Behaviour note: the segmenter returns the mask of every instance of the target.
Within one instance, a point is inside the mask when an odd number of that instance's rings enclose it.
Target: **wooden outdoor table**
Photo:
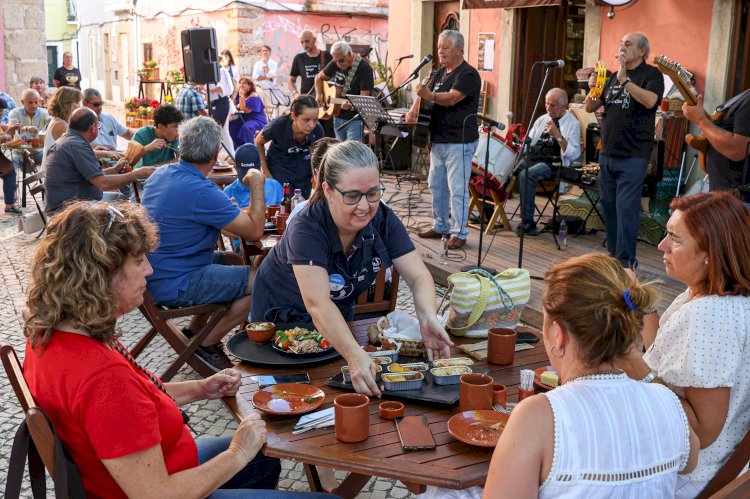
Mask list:
[[[211,171],[207,176],[207,178],[218,185],[222,189],[233,182],[237,179],[237,173],[234,167],[232,167],[231,170],[224,170],[219,172]]]
[[[354,497],[373,475],[402,481],[413,493],[421,492],[427,484],[458,490],[485,483],[493,450],[464,444],[456,440],[447,431],[447,420],[459,411],[457,406],[451,407],[405,402],[405,415],[425,415],[438,447],[425,451],[403,451],[394,422],[379,417],[378,404],[382,401],[372,397],[370,405],[370,434],[368,439],[359,443],[342,443],[335,438],[334,427],[313,430],[297,435],[290,434],[300,416],[282,417],[262,414],[268,426],[268,439],[264,451],[265,455],[302,462],[312,491],[321,491],[316,466],[325,466],[351,472],[334,494],[344,497]],[[534,348],[517,352],[512,366],[489,365],[484,361],[476,361],[475,367],[488,370],[496,382],[506,385],[509,401],[515,401],[521,369],[532,369],[548,365],[548,359],[541,340]],[[250,380],[251,375],[300,372],[301,368],[266,368],[242,363],[237,366],[243,371],[243,384],[237,396],[224,400],[237,420],[252,406],[251,398],[259,386]],[[326,380],[338,373],[345,360],[341,358],[330,363],[303,369],[309,374],[312,384],[322,389],[327,396],[321,410],[332,406],[334,397],[346,391],[324,385]],[[374,322],[378,318],[350,323],[350,327],[360,329]],[[480,341],[457,338],[452,338],[456,344]],[[455,347],[452,352],[457,356],[466,356]]]

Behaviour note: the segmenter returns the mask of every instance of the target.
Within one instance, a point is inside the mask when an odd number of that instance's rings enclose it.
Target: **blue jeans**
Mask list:
[[[9,173],[5,175],[0,177],[3,183],[3,193],[6,206],[7,205],[12,205],[15,203],[16,191],[17,186],[16,185],[17,177],[15,165],[14,166]]]
[[[600,198],[606,231],[607,247],[610,254],[618,259],[624,268],[631,268],[636,261],[636,246],[640,223],[640,203],[643,185],[649,161],[647,158],[633,158],[615,157],[599,154],[600,172],[599,176]]]
[[[432,204],[434,221],[433,230],[442,234],[449,233],[457,238],[464,239],[468,237],[467,225],[469,200],[468,183],[470,176],[472,164],[472,157],[479,141],[465,144],[457,143],[432,143],[430,153],[430,170],[428,180],[428,184],[432,194]],[[451,214],[453,218],[452,225],[450,219]]]
[[[231,303],[245,296],[250,274],[250,267],[243,265],[226,265],[223,261],[223,253],[215,251],[213,263],[196,270],[190,275],[189,283],[186,289],[178,291],[178,296],[176,300],[160,301],[159,304],[169,307],[187,307],[201,304],[216,303]]]
[[[319,497],[323,498],[330,496],[319,494],[292,492],[272,490],[276,488],[281,469],[281,465],[279,459],[267,457],[259,452],[251,462],[208,497],[214,499],[252,498],[257,499],[302,499]],[[227,449],[232,439],[228,437],[218,437],[200,438],[196,440],[198,451],[199,462],[203,464]]]
[[[347,122],[349,120],[336,117],[334,117],[333,122],[336,138],[341,141],[352,140],[360,142],[362,141],[363,125],[363,121],[359,118],[355,119],[339,130],[338,127]]]
[[[536,186],[536,182],[553,177],[553,170],[549,164],[541,162],[536,163],[529,167],[528,172],[529,176],[527,180],[523,161],[517,166],[520,172],[518,176],[519,186],[519,190],[525,188],[521,193],[523,206],[522,216],[525,223],[534,222],[534,217]]]

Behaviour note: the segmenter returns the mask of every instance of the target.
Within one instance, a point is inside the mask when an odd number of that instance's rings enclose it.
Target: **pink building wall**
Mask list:
[[[5,61],[5,43],[4,45],[5,29],[4,22],[0,22],[0,54],[2,54],[2,57],[0,57],[0,89],[6,92],[6,88]],[[0,12],[4,12],[4,4],[3,0],[0,0]]]
[[[389,8],[388,29],[388,36],[389,64],[392,68],[396,58],[413,53],[411,38],[411,30],[410,26],[412,14],[412,2],[403,0],[390,2]],[[399,84],[406,79],[419,59],[419,54],[415,54],[415,58],[404,60],[397,71],[394,76],[394,83]]]
[[[476,68],[478,68],[478,63],[479,33],[495,33],[495,38],[494,63],[492,71],[480,71],[480,75],[481,79],[488,82],[487,97],[490,98],[497,96],[497,89],[500,73],[502,71],[510,71],[509,67],[500,67],[499,49],[503,33],[499,29],[502,24],[504,9],[471,9],[470,30],[469,40],[465,40],[465,43],[469,48],[467,59],[469,63]]]
[[[650,65],[654,56],[662,54],[666,55],[694,73],[696,77],[696,88],[701,92],[705,89],[705,84],[713,6],[714,0],[681,0],[677,2],[666,2],[640,1],[631,8],[624,10],[617,10],[615,17],[611,20],[607,18],[608,8],[602,8],[602,23],[600,47],[600,56],[610,69],[616,70],[620,65],[615,58],[622,36],[633,31],[643,32],[648,38],[651,46]]]

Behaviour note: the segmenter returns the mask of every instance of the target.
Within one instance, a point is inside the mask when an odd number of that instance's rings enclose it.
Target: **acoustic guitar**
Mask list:
[[[425,99],[421,99],[419,112],[416,121],[412,139],[412,145],[418,147],[426,147],[429,142],[429,128],[432,116],[432,111],[434,107],[434,101],[426,101]],[[429,75],[424,78],[421,84],[428,87],[433,83],[433,80],[437,71],[432,69],[429,74]]]
[[[329,82],[330,81],[323,81],[323,98],[324,102],[319,111],[319,119],[329,119],[334,116],[339,116],[341,112],[341,104],[348,101],[347,99],[341,97],[342,87]]]
[[[684,68],[677,62],[668,58],[664,54],[654,58],[654,62],[661,72],[669,77],[687,104],[693,106],[697,104],[697,99],[690,89],[693,74]],[[699,152],[699,162],[702,169],[706,172],[706,155],[708,144],[706,137],[702,134],[696,136],[691,134],[687,134],[684,141]],[[721,120],[725,113],[719,111],[710,116],[704,109],[704,113],[715,123]]]

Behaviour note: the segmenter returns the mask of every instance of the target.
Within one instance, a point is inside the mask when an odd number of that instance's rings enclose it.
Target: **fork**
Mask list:
[[[495,411],[505,414],[509,414],[512,412],[500,404],[495,404],[492,406]]]

